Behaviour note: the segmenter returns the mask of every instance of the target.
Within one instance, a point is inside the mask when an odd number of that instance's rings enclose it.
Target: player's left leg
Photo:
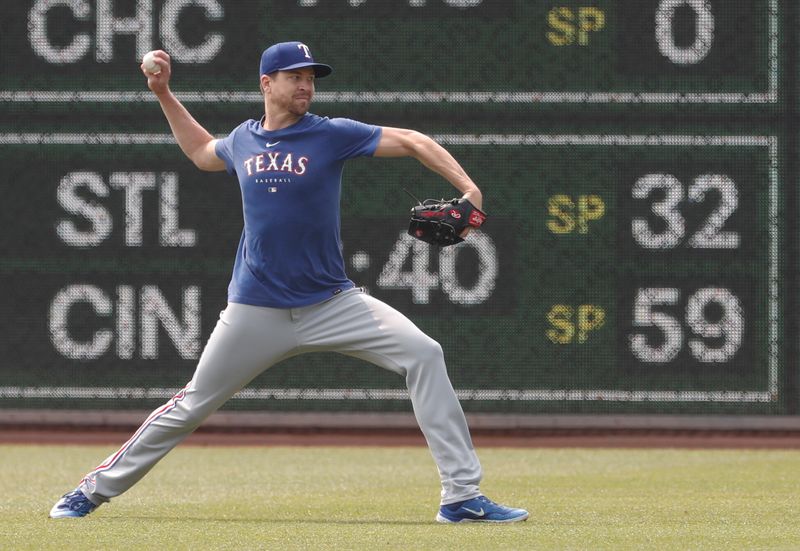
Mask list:
[[[449,504],[474,498],[480,495],[481,467],[473,446],[464,414],[448,377],[441,346],[415,326],[408,318],[384,303],[358,290],[353,290],[322,304],[298,310],[298,335],[304,348],[334,351],[363,359],[404,376],[407,384],[415,415],[439,470],[442,483],[442,504]]]
[[[480,494],[481,467],[473,447],[466,420],[448,376],[441,346],[421,331],[402,314],[378,300],[355,289],[322,304],[294,311],[299,342],[305,350],[330,350],[363,359],[404,376],[417,420],[439,470],[442,486],[441,506],[436,516],[437,521],[447,523],[474,522],[516,522],[528,519],[527,511],[497,504]]]

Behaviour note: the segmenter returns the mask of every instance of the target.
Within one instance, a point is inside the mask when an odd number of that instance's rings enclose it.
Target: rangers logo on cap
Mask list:
[[[297,41],[285,42],[275,44],[266,49],[262,54],[260,64],[260,75],[270,74],[275,72],[309,67],[313,68],[315,77],[320,78],[327,76],[333,71],[332,67],[328,65],[315,62],[309,47],[305,44]]]

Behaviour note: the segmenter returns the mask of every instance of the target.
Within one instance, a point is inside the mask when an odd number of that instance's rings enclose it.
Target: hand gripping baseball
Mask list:
[[[408,232],[412,236],[425,242],[441,246],[446,246],[461,243],[466,229],[480,227],[486,219],[486,214],[472,204],[469,200],[462,198],[456,198],[449,200],[443,200],[428,199],[411,208],[411,217]]]
[[[171,75],[171,65],[170,56],[165,52],[161,50],[148,52],[144,57],[140,67],[143,73],[147,78],[147,84],[151,91],[158,95],[168,90],[168,86]]]

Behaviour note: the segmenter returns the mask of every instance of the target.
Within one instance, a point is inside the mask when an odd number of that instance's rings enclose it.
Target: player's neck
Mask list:
[[[290,126],[298,122],[304,116],[292,113],[286,110],[270,109],[268,106],[265,110],[265,116],[262,122],[262,126],[265,130],[272,131],[279,130]]]

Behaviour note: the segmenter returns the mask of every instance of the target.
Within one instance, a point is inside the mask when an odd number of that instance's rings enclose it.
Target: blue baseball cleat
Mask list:
[[[93,511],[97,506],[86,497],[80,489],[76,489],[66,494],[54,505],[49,514],[50,518],[84,517]]]
[[[441,506],[436,518],[437,522],[446,523],[475,522],[508,523],[528,520],[529,514],[526,510],[508,507],[496,503],[482,495],[475,498],[461,502]]]

